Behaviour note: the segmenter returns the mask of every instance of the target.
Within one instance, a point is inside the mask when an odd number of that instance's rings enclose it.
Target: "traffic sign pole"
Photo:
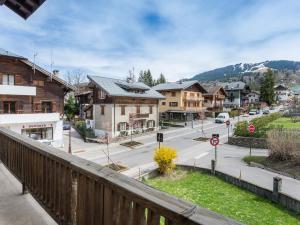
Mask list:
[[[252,146],[253,138],[253,134],[255,130],[255,126],[252,124],[251,123],[248,127],[248,128],[250,135],[250,141],[249,145],[250,149],[249,154],[251,157],[252,153]]]

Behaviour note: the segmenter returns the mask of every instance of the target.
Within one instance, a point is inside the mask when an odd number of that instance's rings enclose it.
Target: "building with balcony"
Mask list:
[[[63,143],[62,128],[62,123],[61,116],[64,111],[64,97],[67,92],[75,88],[69,85],[64,81],[58,77],[36,65],[25,58],[4,50],[0,48],[0,126],[8,128],[17,133],[28,136],[36,140],[50,144],[56,147],[61,147]]]
[[[203,94],[207,93],[207,92],[198,81],[187,81],[183,82],[179,82],[167,83],[158,84],[152,88],[165,96],[165,99],[160,101],[159,110],[163,119],[172,120],[179,120],[181,121],[186,120],[190,120],[198,117],[199,113],[203,112],[205,109],[203,106],[204,99]]]
[[[112,137],[115,137],[121,135],[128,135],[131,131],[138,132],[142,132],[156,130],[158,126],[158,114],[159,116],[158,108],[159,100],[164,98],[164,96],[149,87],[143,83],[137,82],[130,82],[122,80],[96,76],[88,76],[90,83],[89,85],[93,91],[93,106],[88,110],[92,110],[93,117],[86,123],[92,125],[96,136],[101,136],[107,133]]]
[[[227,93],[227,97],[225,99],[224,104],[223,106],[227,108],[238,108],[243,106],[244,104],[243,99],[244,101],[245,96],[250,92],[249,86],[244,83],[245,82],[237,81],[239,82],[234,82],[226,84],[224,84],[224,88]]]
[[[214,112],[217,111],[222,111],[225,98],[227,97],[227,93],[223,87],[219,85],[207,85],[203,86],[207,92],[208,93],[203,94],[204,98],[204,105],[208,111]]]

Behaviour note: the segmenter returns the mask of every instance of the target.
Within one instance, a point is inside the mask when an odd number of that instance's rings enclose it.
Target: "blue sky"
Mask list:
[[[266,60],[279,59],[300,60],[300,0],[171,0],[141,0],[137,1],[127,0],[103,0],[75,1],[47,0],[26,22],[5,7],[0,7],[0,47],[24,56],[32,60],[34,52],[38,52],[37,63],[50,70],[51,54],[53,59],[53,69],[58,69],[63,73],[79,68],[89,74],[122,78],[128,74],[128,70],[134,67],[136,74],[141,70],[150,68],[155,77],[164,72],[168,80],[173,81],[199,73],[214,68],[242,62],[257,62]]]

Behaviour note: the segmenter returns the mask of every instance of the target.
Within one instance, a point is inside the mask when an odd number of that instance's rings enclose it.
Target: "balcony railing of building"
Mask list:
[[[125,176],[110,169],[42,144],[22,136],[4,128],[0,128],[0,159],[3,163],[18,180],[22,183],[24,191],[28,190],[44,209],[55,219],[58,224],[99,225],[199,225],[201,224],[208,225],[238,224],[230,219],[176,198],[152,188],[138,181]]]
[[[57,102],[44,102],[48,104],[39,103],[35,103],[31,104],[27,103],[23,103],[18,101],[3,101],[5,102],[0,102],[0,114],[23,114],[42,113],[54,113],[58,111],[58,108],[60,106],[55,103]]]

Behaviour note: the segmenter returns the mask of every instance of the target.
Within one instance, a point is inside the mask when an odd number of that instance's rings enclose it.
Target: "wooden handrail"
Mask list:
[[[110,169],[89,161],[73,156],[49,146],[39,143],[24,136],[15,133],[5,128],[0,128],[0,159],[11,172],[28,190],[46,211],[56,220],[58,224],[99,225],[158,225],[162,224],[169,225],[193,225],[206,224],[212,225],[237,224],[237,222],[164,193],[135,180],[118,173]]]

